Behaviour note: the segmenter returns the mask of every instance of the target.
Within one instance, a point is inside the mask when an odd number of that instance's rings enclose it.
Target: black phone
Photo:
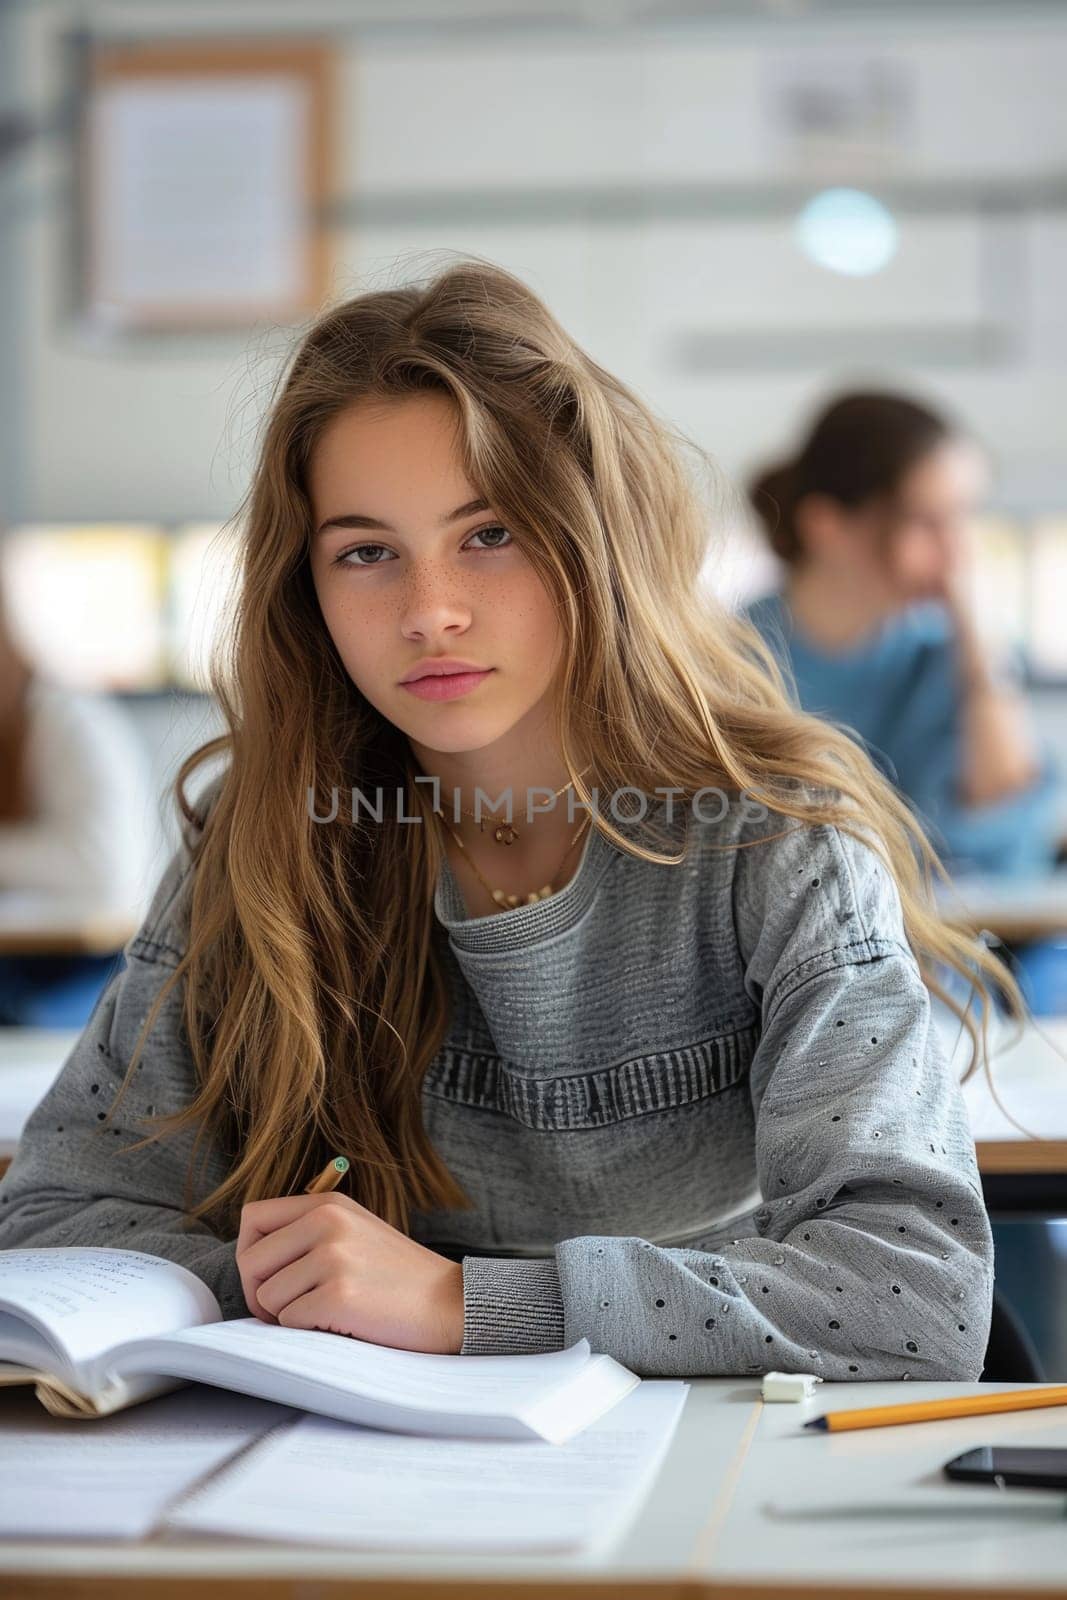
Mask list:
[[[1067,1447],[1007,1447],[986,1445],[968,1450],[946,1462],[943,1468],[944,1475],[955,1480],[967,1482],[994,1483],[1001,1487],[1008,1486],[1067,1489]]]

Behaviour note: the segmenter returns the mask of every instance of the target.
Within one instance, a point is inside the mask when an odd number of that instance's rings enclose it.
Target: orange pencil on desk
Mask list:
[[[1019,1410],[1046,1406],[1067,1405],[1067,1386],[1048,1386],[1022,1391],[1000,1391],[987,1395],[969,1396],[925,1402],[921,1401],[832,1412],[805,1422],[803,1428],[834,1432],[868,1427]]]
[[[307,1185],[305,1192],[310,1193],[317,1193],[326,1192],[334,1189],[348,1170],[350,1165],[349,1160],[343,1156],[337,1156],[330,1161],[313,1181]]]

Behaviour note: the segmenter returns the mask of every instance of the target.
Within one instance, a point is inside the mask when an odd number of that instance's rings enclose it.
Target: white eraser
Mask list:
[[[824,1381],[819,1375],[803,1373],[790,1373],[773,1371],[764,1375],[762,1382],[762,1397],[764,1401],[796,1401],[811,1397],[815,1391],[815,1385]]]

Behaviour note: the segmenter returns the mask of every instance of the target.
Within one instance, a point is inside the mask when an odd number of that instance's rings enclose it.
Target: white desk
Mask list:
[[[825,1410],[1032,1386],[901,1382],[820,1385],[811,1401],[763,1405],[755,1379],[726,1377],[694,1379],[675,1438],[659,1476],[627,1536],[599,1563],[572,1557],[409,1555],[161,1538],[133,1543],[0,1543],[0,1596],[149,1597],[262,1597],[390,1596],[394,1600],[501,1596],[608,1597],[745,1600],[822,1600],[833,1584],[845,1594],[909,1597],[964,1593],[969,1597],[1067,1593],[1067,1494],[954,1484],[940,1475],[944,1460],[982,1442],[1067,1447],[1067,1408],[1060,1407],[832,1434],[805,1433],[800,1423]],[[5,1424],[25,1423],[29,1398],[19,1391],[0,1392],[0,1455]]]
[[[1003,939],[1018,941],[1067,933],[1067,865],[1048,872],[1022,877],[998,877],[982,874],[959,874],[948,888],[936,884],[936,897],[944,920],[976,928],[987,928]]]
[[[22,1129],[30,1113],[49,1088],[81,1035],[83,1029],[0,1028],[0,1171],[13,1155]]]
[[[1020,1027],[1001,1018],[991,1019],[989,1035],[991,1050],[989,1073],[980,1065],[962,1088],[982,1174],[1067,1174],[1067,1018],[1041,1018]],[[956,1079],[962,1079],[970,1055],[970,1040],[957,1021],[939,1005],[935,1012]],[[995,1094],[988,1083],[991,1075]]]
[[[138,922],[126,914],[101,908],[97,897],[61,893],[0,890],[0,953],[19,955],[109,954],[122,949],[138,928]]]

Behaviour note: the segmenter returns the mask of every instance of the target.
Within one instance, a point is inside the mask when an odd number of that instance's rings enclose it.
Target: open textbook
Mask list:
[[[136,1251],[84,1247],[0,1251],[0,1385],[31,1383],[48,1411],[66,1417],[100,1417],[176,1387],[183,1381],[197,1381],[369,1427],[425,1435],[566,1441],[609,1410],[642,1380],[607,1354],[593,1354],[584,1337],[566,1350],[522,1356],[456,1356],[407,1351],[330,1333],[284,1328],[251,1317],[225,1321],[214,1295],[200,1279],[177,1263]]]

